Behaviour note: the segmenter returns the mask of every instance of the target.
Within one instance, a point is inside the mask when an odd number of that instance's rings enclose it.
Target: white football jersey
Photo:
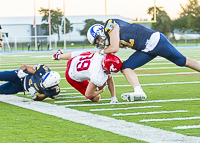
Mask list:
[[[78,82],[81,82],[85,80],[89,80],[97,86],[101,86],[107,81],[108,77],[108,74],[107,76],[102,68],[101,63],[101,62],[104,56],[98,53],[92,53],[89,55],[79,55],[73,58],[69,69],[69,74],[70,78]]]

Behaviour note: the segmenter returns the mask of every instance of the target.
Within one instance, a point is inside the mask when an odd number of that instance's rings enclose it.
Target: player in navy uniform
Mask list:
[[[121,20],[117,19],[108,19],[104,26],[99,24],[92,25],[88,30],[87,35],[88,40],[91,44],[96,45],[101,48],[100,53],[103,54],[114,53],[118,52],[119,48],[127,47],[136,50],[127,60],[123,62],[122,68],[121,70],[127,80],[131,85],[134,89],[134,92],[128,93],[123,93],[121,96],[123,100],[131,101],[138,100],[146,100],[146,94],[142,89],[137,76],[134,71],[134,69],[143,65],[155,58],[155,57],[160,56],[165,58],[179,66],[183,66],[188,67],[197,71],[200,71],[200,64],[196,60],[183,56],[167,39],[162,33],[147,28],[141,25],[137,24],[131,24]],[[105,45],[108,47],[104,49]]]
[[[3,42],[1,28],[2,30],[1,24],[0,27],[0,47],[3,47]]]
[[[31,95],[34,101],[41,101],[46,98],[49,97],[53,99],[60,93],[59,83],[60,81],[60,76],[58,72],[52,71],[46,66],[41,64],[37,64],[39,65],[33,67],[25,65],[21,66],[18,70],[0,72],[0,81],[8,81],[8,82],[1,85],[0,86],[0,94],[15,94],[19,92],[28,91]]]

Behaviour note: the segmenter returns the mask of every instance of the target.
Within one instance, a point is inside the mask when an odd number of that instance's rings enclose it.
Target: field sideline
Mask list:
[[[66,61],[53,61],[50,56],[56,51],[40,51],[38,52],[23,52],[1,53],[0,71],[17,69],[21,65],[25,64],[30,65],[34,65],[38,63],[42,63],[59,72],[62,78],[60,85],[61,89],[61,93],[56,100],[47,99],[42,102],[32,102],[28,93],[24,96],[22,92],[14,96],[0,95],[0,114],[2,115],[0,119],[1,123],[0,128],[0,142],[107,142],[187,142],[200,142],[200,93],[199,89],[200,79],[200,73],[183,67],[178,67],[162,58],[158,57],[146,65],[135,70],[144,89],[148,97],[145,101],[133,102],[124,102],[120,97],[121,93],[126,92],[132,92],[132,89],[121,73],[114,76],[117,96],[119,100],[119,104],[109,104],[110,95],[107,88],[102,95],[102,100],[98,103],[93,103],[86,101],[84,97],[71,87],[66,81],[64,76]],[[189,47],[191,48],[178,48],[185,55],[200,61],[200,48]],[[119,51],[118,56],[124,61],[133,51],[129,49],[123,49]],[[0,84],[5,83],[0,81]]]

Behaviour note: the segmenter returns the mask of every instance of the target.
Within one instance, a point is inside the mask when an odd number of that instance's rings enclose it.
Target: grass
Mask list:
[[[65,120],[52,116],[48,115],[0,102],[0,142],[4,143],[11,142],[64,142],[78,142],[76,143],[84,142],[107,143],[118,142],[122,143],[141,142],[141,141],[126,137],[116,134],[91,127]],[[184,129],[180,130],[172,128],[177,126],[194,125],[200,125],[200,119],[189,120],[173,121],[149,122],[140,122],[140,120],[153,118],[159,119],[166,118],[189,117],[200,116],[200,100],[196,101],[169,102],[147,103],[142,103],[115,105],[80,107],[71,107],[69,108],[110,117],[136,123],[179,133],[190,136],[195,136],[200,137],[200,129]],[[0,63],[1,62],[0,70],[11,69],[16,69],[23,64],[33,65],[39,63],[43,63],[50,67],[53,70],[62,71],[61,76],[63,79],[66,63],[66,61],[53,61],[50,56],[56,51],[41,51],[37,52],[32,51],[28,52],[16,52],[1,53]],[[143,89],[146,93],[148,97],[145,101],[158,100],[183,99],[192,98],[200,98],[199,82],[194,84],[182,84],[160,85],[151,85],[143,86]],[[200,77],[198,73],[193,74],[177,75],[142,76],[138,76],[141,84],[162,83],[181,82],[200,81]],[[193,70],[185,68],[161,69],[147,69],[143,70],[142,68],[177,67],[172,64],[148,64],[134,71],[139,75],[144,75],[148,73],[153,74],[152,72],[161,73],[193,72]],[[175,110],[188,110],[188,112],[179,113],[142,115],[118,116],[112,116],[113,114],[124,113],[150,112],[157,111],[173,111]],[[200,48],[180,48],[180,52],[189,57],[194,58],[199,61],[200,57],[198,53],[200,53]],[[90,111],[90,109],[111,108],[139,107],[140,106],[163,106],[159,108],[149,108],[125,110],[101,111]],[[125,87],[116,87],[116,92],[119,102],[124,102],[120,97],[121,93],[127,92],[131,92],[134,90],[129,86]],[[62,89],[70,86],[64,78],[60,84],[62,94],[67,93],[79,93],[73,89]],[[98,104],[96,103],[86,102],[64,103],[55,103],[54,100],[45,100],[41,102],[60,105],[81,104]],[[126,59],[133,51],[129,49],[125,50],[120,50],[117,55],[122,59]],[[127,80],[123,77],[114,77],[115,83],[117,85],[128,85]],[[155,59],[149,63],[171,63],[164,59]],[[104,98],[111,98],[107,89],[101,96]],[[85,98],[78,98],[76,99],[56,99],[55,101],[81,100]],[[29,98],[21,93],[16,95],[22,97]],[[81,96],[80,94],[69,95],[67,96]],[[100,101],[100,103],[109,103],[109,101]],[[60,95],[60,97],[66,97],[67,95]],[[141,73],[141,71],[145,71],[147,73]],[[58,67],[64,67],[62,68],[56,68]],[[120,72],[119,75],[123,75]]]

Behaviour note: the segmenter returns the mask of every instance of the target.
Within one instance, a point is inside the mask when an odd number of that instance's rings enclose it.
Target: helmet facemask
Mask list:
[[[97,47],[97,48],[101,49],[105,47],[106,43],[105,40],[106,42],[106,37],[104,31],[104,26],[100,24],[96,24],[92,25],[88,30],[87,35],[88,40],[92,45],[96,45]],[[102,45],[98,43],[96,43],[97,39],[99,41],[101,41],[101,38],[104,42],[104,45]]]

